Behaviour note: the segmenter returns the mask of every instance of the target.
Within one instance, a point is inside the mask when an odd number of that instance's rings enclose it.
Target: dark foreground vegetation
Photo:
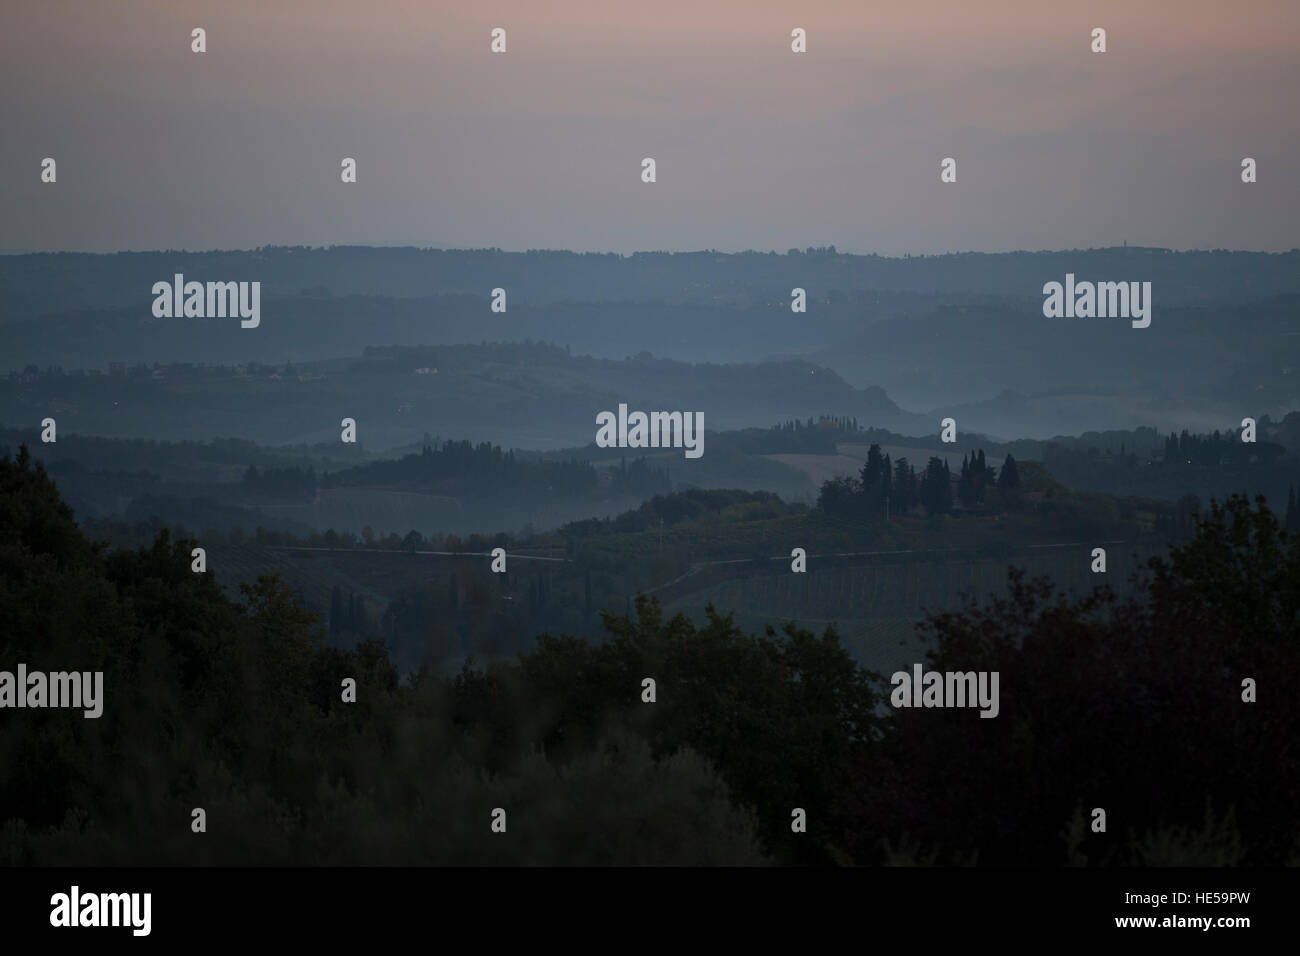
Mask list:
[[[161,534],[145,549],[112,551],[85,538],[49,477],[23,450],[0,466],[0,669],[104,671],[104,716],[85,720],[78,710],[0,709],[0,859],[9,864],[400,863],[469,864],[753,864],[1274,865],[1300,862],[1295,796],[1300,790],[1300,540],[1282,530],[1263,499],[1231,498],[1201,517],[1195,535],[1152,564],[1132,596],[1120,599],[1104,589],[1072,601],[1012,570],[1008,597],[929,618],[930,669],[1000,672],[1000,715],[982,720],[975,709],[892,710],[887,679],[855,664],[832,628],[819,635],[791,623],[751,636],[717,612],[699,626],[642,598],[628,615],[605,613],[603,642],[543,634],[529,653],[444,679],[426,670],[401,681],[381,640],[346,650],[324,646],[324,627],[276,578],[264,577],[232,602],[209,573],[191,572],[191,543]],[[807,811],[807,833],[791,832],[793,809]],[[494,808],[507,811],[507,833],[490,830]],[[207,832],[191,832],[193,809],[206,810]],[[356,703],[342,702],[343,679],[356,679]],[[1106,810],[1106,833],[1090,828],[1094,807]],[[1242,701],[1246,678],[1257,683],[1258,703]],[[656,680],[656,703],[641,700],[646,677]]]

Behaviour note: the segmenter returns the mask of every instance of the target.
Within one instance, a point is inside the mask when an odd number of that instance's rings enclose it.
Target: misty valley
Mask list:
[[[1266,743],[1296,720],[1278,688],[1297,674],[1288,646],[1300,559],[1300,421],[1297,254],[1184,254],[1132,248],[895,260],[835,253],[585,256],[556,253],[269,247],[255,252],[0,257],[0,474],[6,659],[25,673],[96,674],[94,726],[0,732],[11,765],[27,767],[0,798],[1,853],[20,862],[404,862],[1134,864],[1196,860],[1295,861],[1277,823],[1296,768],[1275,763]],[[16,691],[10,706],[48,721],[89,695]],[[225,834],[196,848],[171,821],[199,810]],[[623,831],[610,806],[647,819],[649,830],[614,846],[583,834]],[[993,761],[1042,778],[1037,789],[981,772]],[[128,796],[108,757],[158,786]],[[435,836],[413,837],[432,818],[458,821]],[[1151,710],[1152,693],[1191,704]],[[462,820],[462,802],[494,816]],[[1079,283],[1080,274],[1141,279]]]

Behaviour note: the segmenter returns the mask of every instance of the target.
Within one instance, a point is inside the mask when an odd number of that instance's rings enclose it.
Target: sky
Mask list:
[[[814,0],[606,0],[419,0],[0,0],[0,251],[89,251],[239,248],[417,241],[450,247],[595,251],[779,250],[832,244],[843,252],[895,255],[1132,245],[1279,251],[1296,247],[1300,206],[1300,3],[1290,0],[996,0],[891,4]],[[1257,159],[1258,182],[1241,183],[1242,157]],[[340,182],[342,158],[357,159],[357,183]],[[940,161],[957,160],[957,183],[940,183]],[[191,53],[192,28],[207,30],[207,53]],[[507,53],[490,52],[492,28],[506,29]],[[791,53],[791,29],[807,31],[807,53]],[[57,160],[57,183],[41,183],[43,158]],[[1107,30],[1107,53],[1090,51],[1095,27]],[[657,183],[640,181],[644,157],[656,160]]]

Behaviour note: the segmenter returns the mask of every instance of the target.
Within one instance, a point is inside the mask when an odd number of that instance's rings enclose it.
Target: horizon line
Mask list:
[[[735,250],[705,249],[648,249],[624,253],[606,250],[580,250],[561,248],[506,249],[501,247],[451,246],[416,240],[353,242],[320,244],[268,244],[246,247],[120,249],[108,251],[67,249],[55,250],[13,249],[0,248],[0,256],[52,256],[63,255],[96,256],[168,254],[194,255],[224,253],[252,253],[273,250],[326,251],[336,249],[380,249],[462,253],[490,253],[504,255],[523,255],[534,254],[611,256],[626,259],[642,256],[681,255],[685,256],[706,255],[739,256],[749,255],[778,256],[803,255],[896,260],[945,258],[967,256],[1042,255],[1069,253],[1127,251],[1180,255],[1226,253],[1263,256],[1300,254],[1300,247],[1277,250],[1253,250],[1222,247],[1192,247],[1181,249],[1157,246],[1123,245],[1036,249],[1010,249],[997,251],[957,250],[939,253],[888,253],[840,251],[834,244],[825,246],[791,247],[785,251],[752,249]]]

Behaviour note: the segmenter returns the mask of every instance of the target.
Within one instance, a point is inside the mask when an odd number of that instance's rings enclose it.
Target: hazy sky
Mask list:
[[[97,251],[420,240],[451,246],[617,251],[778,249],[833,244],[843,251],[895,254],[1137,245],[1282,251],[1299,245],[1300,3],[1295,0],[998,0],[904,3],[743,0],[463,0],[2,0],[0,24],[0,249]],[[496,25],[507,29],[508,53],[491,54],[489,33]],[[1241,184],[1240,161],[1248,155],[1259,163],[1258,183]],[[358,183],[340,183],[340,159],[358,159]],[[940,184],[939,162],[957,158],[958,183]],[[641,158],[657,159],[658,183],[640,182]],[[808,53],[789,51],[794,26],[808,30]],[[1089,51],[1094,26],[1108,30],[1108,53]],[[209,52],[191,53],[190,30],[205,27]],[[57,159],[58,183],[40,183],[40,162]]]

